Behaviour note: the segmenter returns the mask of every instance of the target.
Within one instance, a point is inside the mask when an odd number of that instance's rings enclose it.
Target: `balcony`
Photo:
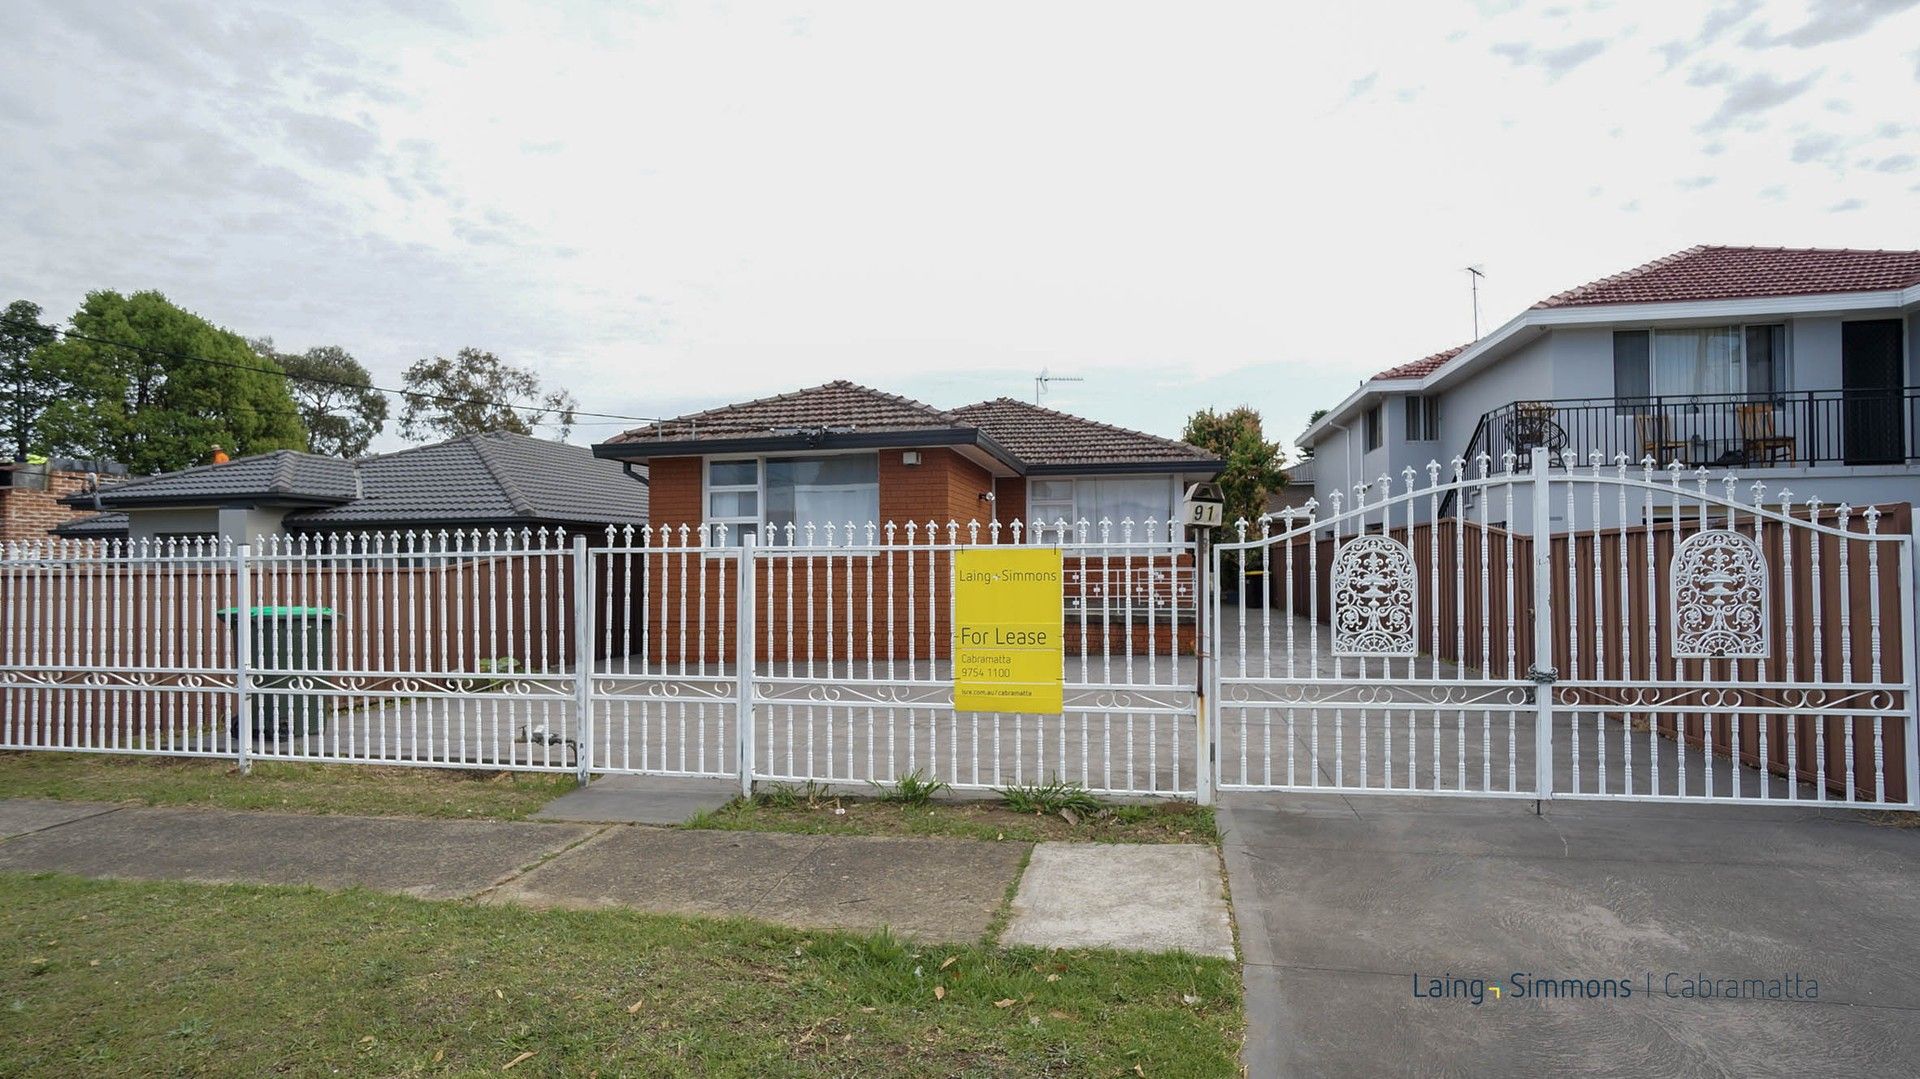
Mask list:
[[[1509,450],[1517,456],[1516,468],[1525,468],[1532,448],[1546,448],[1560,467],[1566,451],[1575,454],[1581,466],[1590,465],[1592,451],[1599,451],[1610,465],[1622,453],[1634,464],[1651,457],[1659,467],[1676,460],[1690,467],[1787,468],[1900,465],[1920,460],[1920,387],[1885,390],[1820,390],[1771,393],[1601,398],[1514,402],[1482,415],[1466,454],[1470,471],[1481,453],[1489,455],[1496,470]]]

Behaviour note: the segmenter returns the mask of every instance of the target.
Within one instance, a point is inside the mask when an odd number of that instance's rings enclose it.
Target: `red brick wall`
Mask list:
[[[756,650],[762,660],[865,659],[868,655],[870,590],[872,653],[877,659],[945,659],[950,648],[950,554],[903,550],[884,554],[761,561],[756,586]],[[653,662],[731,662],[737,630],[738,588],[735,562],[675,552],[648,556],[647,652]],[[948,449],[926,449],[919,465],[905,465],[898,449],[878,453],[880,523],[895,523],[891,544],[908,547],[907,521],[915,523],[911,546],[927,545],[926,523],[936,522],[938,543],[948,541],[947,523],[959,522],[958,540],[969,541],[968,522],[980,521],[979,542],[990,542],[990,506],[979,497],[988,490],[1005,491],[984,468]],[[650,470],[652,523],[676,529],[669,543],[679,545],[678,528],[701,523],[702,462],[689,457],[656,459]],[[1175,627],[1164,609],[1149,633],[1143,609],[1130,630],[1123,614],[1089,617],[1088,653],[1124,652],[1129,635],[1136,655],[1193,652],[1192,622]],[[1080,648],[1078,617],[1069,613],[1067,648],[1077,654]],[[1015,481],[1017,513],[1000,512],[1003,524],[1024,512],[1025,481]],[[1098,558],[1084,562],[1097,579],[1107,579]],[[1124,576],[1117,559],[1110,572],[1116,588]],[[1135,559],[1139,579],[1145,580],[1145,564]],[[874,537],[881,544],[890,542],[884,528]]]
[[[46,490],[35,490],[12,486],[0,488],[0,540],[20,540],[45,538],[54,527],[75,518],[88,515],[94,511],[62,505],[60,499],[84,488],[87,473],[77,471],[53,471],[48,474]]]

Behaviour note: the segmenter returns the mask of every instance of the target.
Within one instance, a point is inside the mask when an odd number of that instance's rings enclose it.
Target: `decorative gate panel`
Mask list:
[[[1764,803],[1835,801],[1915,808],[1913,532],[1908,512],[1766,499],[1764,487],[1719,475],[1537,453],[1529,460],[1455,462],[1444,482],[1439,465],[1355,487],[1353,500],[1287,512],[1217,549],[1224,580],[1265,580],[1257,595],[1218,588],[1210,608],[1219,659],[1212,683],[1218,719],[1218,781],[1223,788],[1386,793]],[[1379,631],[1411,610],[1405,639]]]

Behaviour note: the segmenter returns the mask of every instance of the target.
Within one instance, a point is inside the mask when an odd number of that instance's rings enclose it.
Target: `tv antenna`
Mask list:
[[[1085,382],[1085,378],[1079,377],[1050,375],[1047,369],[1043,368],[1041,372],[1035,377],[1035,404],[1039,405],[1042,398],[1048,390],[1049,384],[1053,382]]]
[[[1480,338],[1478,291],[1478,283],[1485,275],[1482,267],[1470,265],[1464,268],[1469,275],[1472,298],[1473,324],[1473,340],[1477,342]]]

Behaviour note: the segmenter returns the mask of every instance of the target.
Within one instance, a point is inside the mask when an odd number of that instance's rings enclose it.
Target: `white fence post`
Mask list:
[[[1900,548],[1901,631],[1904,648],[1902,658],[1906,703],[1904,723],[1906,801],[1909,806],[1920,807],[1920,700],[1916,700],[1916,689],[1920,684],[1920,635],[1916,633],[1915,558],[1920,552],[1920,516],[1910,520],[1910,536]]]
[[[753,697],[754,646],[756,625],[755,540],[753,533],[745,532],[738,556],[735,664],[736,668],[736,746],[741,793],[743,797],[751,797],[755,770],[754,751],[755,743]]]
[[[1532,522],[1534,618],[1534,657],[1530,674],[1535,684],[1535,708],[1536,798],[1550,801],[1553,793],[1552,701],[1553,683],[1557,673],[1553,668],[1551,495],[1549,479],[1550,456],[1545,447],[1532,448],[1530,464],[1533,493]],[[1569,540],[1572,544],[1572,523],[1569,519]]]
[[[592,678],[594,659],[592,615],[593,611],[592,566],[585,535],[575,535],[572,546],[573,633],[575,640],[575,706],[576,710],[575,735],[576,777],[579,785],[586,786],[590,776],[594,735],[592,708]]]
[[[250,545],[243,543],[235,546],[233,564],[235,573],[233,641],[235,672],[236,714],[232,728],[237,746],[237,763],[242,775],[250,773],[249,753],[253,734],[253,719],[250,706],[250,674],[252,626],[249,559],[251,552]]]
[[[1210,547],[1210,529],[1201,526],[1197,531],[1195,566],[1196,581],[1196,659],[1198,669],[1196,673],[1195,801],[1206,806],[1214,801],[1214,773],[1216,757],[1217,725],[1214,720],[1218,710],[1216,687],[1218,663],[1213,651],[1218,647],[1215,620],[1222,607],[1219,595],[1218,552]],[[1176,624],[1174,654],[1178,653]]]

